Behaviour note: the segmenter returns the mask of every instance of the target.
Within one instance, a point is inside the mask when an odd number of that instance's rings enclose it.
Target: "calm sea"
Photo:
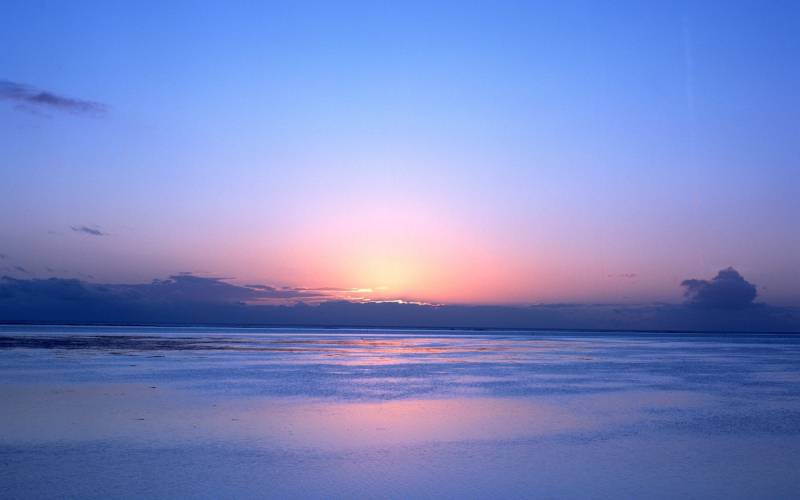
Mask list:
[[[0,496],[7,498],[456,498],[800,498],[800,335],[382,330],[0,326]]]

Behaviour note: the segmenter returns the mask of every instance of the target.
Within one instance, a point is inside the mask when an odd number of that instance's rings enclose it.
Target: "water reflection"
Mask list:
[[[652,393],[630,392],[603,396],[540,398],[484,398],[409,399],[367,402],[346,402],[305,398],[280,399],[201,397],[197,393],[135,384],[92,384],[70,385],[20,384],[0,387],[0,398],[15,403],[0,414],[0,443],[33,443],[116,440],[122,439],[137,443],[238,442],[267,447],[333,449],[343,449],[460,441],[501,441],[607,430],[613,426],[633,424],[649,418],[648,412],[658,409],[695,409],[710,403],[708,398],[692,393]]]
[[[315,496],[472,496],[549,496],[584,498],[588,490],[612,497],[659,496],[747,497],[755,491],[775,498],[800,493],[791,473],[800,466],[800,338],[789,336],[756,337],[617,335],[392,335],[381,333],[280,332],[184,331],[70,329],[69,333],[13,330],[0,328],[0,464],[0,483],[18,497],[46,497],[48,481],[58,481],[74,497],[151,496],[158,486],[141,489],[137,477],[155,477],[172,488],[154,496],[173,497],[177,491],[212,497]]]

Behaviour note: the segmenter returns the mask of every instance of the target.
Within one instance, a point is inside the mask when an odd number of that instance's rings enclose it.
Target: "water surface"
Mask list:
[[[0,487],[11,498],[205,497],[413,498],[417,497],[596,498],[798,498],[800,492],[800,337],[785,335],[738,335],[595,333],[179,328],[4,327],[0,329]]]

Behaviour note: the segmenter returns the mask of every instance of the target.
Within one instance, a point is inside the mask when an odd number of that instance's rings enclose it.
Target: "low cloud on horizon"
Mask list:
[[[748,282],[732,267],[721,271],[711,280],[689,279],[681,284],[686,290],[686,302],[681,304],[606,305],[588,304],[559,304],[527,306],[481,306],[435,305],[383,302],[342,301],[339,288],[299,288],[230,284],[222,278],[196,276],[186,273],[145,284],[101,284],[66,278],[32,279],[0,278],[0,322],[19,322],[139,324],[215,324],[297,326],[361,326],[394,327],[564,329],[800,332],[800,309],[775,307],[755,302],[755,285]]]
[[[739,309],[752,306],[757,295],[757,287],[743,278],[732,266],[722,270],[711,280],[692,279],[684,280],[681,284],[685,289],[685,296],[689,305],[704,308]]]

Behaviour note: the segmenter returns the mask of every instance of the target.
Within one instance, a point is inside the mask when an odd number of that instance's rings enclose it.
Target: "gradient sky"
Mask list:
[[[800,4],[796,2],[286,2],[53,2],[5,0],[0,5],[0,77],[7,91],[0,103],[0,270],[13,277],[76,277],[104,282],[145,282],[181,271],[277,286],[371,288],[351,295],[455,303],[638,302],[681,300],[681,280],[710,277],[731,265],[759,287],[759,299],[777,305],[800,305]],[[90,109],[9,95],[12,86],[100,104]]]

